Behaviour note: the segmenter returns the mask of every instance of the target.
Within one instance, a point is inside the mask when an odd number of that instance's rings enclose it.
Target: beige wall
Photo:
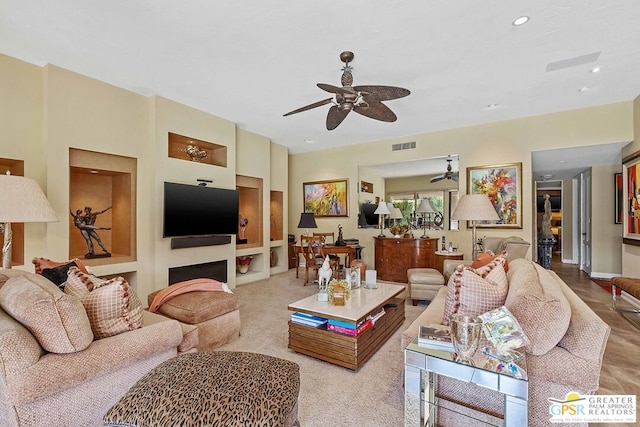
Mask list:
[[[523,181],[522,185],[523,229],[482,229],[477,232],[479,236],[500,236],[517,235],[531,241],[533,237],[531,162],[531,151],[626,141],[632,140],[633,102],[625,102],[590,108],[563,112],[450,130],[416,135],[321,151],[292,155],[290,161],[290,178],[289,182],[290,198],[289,215],[293,218],[299,217],[302,207],[302,194],[300,189],[302,182],[326,179],[349,178],[349,218],[318,218],[319,230],[337,231],[337,225],[342,223],[345,237],[357,237],[365,248],[363,256],[368,266],[373,266],[373,237],[378,234],[376,230],[357,228],[358,186],[358,166],[445,156],[454,153],[459,155],[461,194],[466,192],[466,167],[517,162],[522,162]],[[430,232],[430,237],[446,236],[447,241],[453,241],[463,251],[469,255],[471,248],[471,233],[462,223],[460,232]],[[392,144],[416,140],[416,150],[391,151]],[[298,235],[300,230],[295,229],[295,224],[290,224],[290,231]]]
[[[562,181],[562,253],[562,258],[563,262],[573,263],[577,263],[578,259],[574,257],[573,253],[574,249],[573,241],[574,223],[573,217],[574,215],[574,209],[573,204],[574,192],[578,190],[574,188],[572,177]]]
[[[621,274],[622,269],[621,247],[622,243],[622,225],[614,223],[614,203],[615,197],[614,174],[621,171],[621,165],[592,166],[592,221],[591,230],[593,253],[591,267],[592,277],[610,277]]]
[[[38,256],[59,260],[69,259],[69,234],[76,231],[69,219],[69,149],[73,148],[134,158],[137,162],[136,210],[137,214],[136,234],[137,250],[133,261],[120,262],[87,260],[97,275],[121,275],[128,279],[144,303],[149,292],[166,286],[169,267],[227,259],[228,284],[232,289],[236,285],[235,258],[235,244],[170,250],[170,239],[162,238],[162,211],[163,181],[196,184],[196,178],[211,179],[216,187],[235,189],[236,160],[240,170],[249,175],[262,177],[265,183],[266,205],[264,223],[269,224],[269,196],[271,169],[269,159],[286,174],[276,182],[287,201],[286,173],[288,157],[286,148],[271,144],[269,138],[243,132],[237,139],[235,123],[161,97],[146,97],[52,65],[41,68],[0,54],[0,68],[4,75],[0,82],[0,92],[3,98],[0,104],[0,125],[4,135],[0,150],[0,157],[24,161],[25,175],[39,181],[60,221],[48,224],[27,224],[25,228],[25,264],[15,267],[33,272],[30,260]],[[227,168],[168,157],[168,131],[227,146]],[[268,275],[268,258],[270,243],[267,235],[263,247],[253,250],[264,252]],[[242,147],[244,155],[236,159],[236,146]],[[281,266],[286,266],[286,256],[282,256]]]

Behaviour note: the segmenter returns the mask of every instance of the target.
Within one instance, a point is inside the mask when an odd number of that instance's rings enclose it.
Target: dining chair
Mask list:
[[[300,241],[301,249],[304,259],[305,278],[304,283],[305,287],[309,280],[309,269],[314,270],[316,279],[318,276],[318,270],[322,265],[324,259],[322,258],[321,248],[323,240],[322,236],[309,236],[301,235]]]
[[[333,254],[322,249],[321,254],[323,259],[328,255],[330,259],[330,266],[334,271],[335,277],[339,277],[340,272],[341,272],[343,267],[342,262],[340,258],[337,254]],[[323,242],[322,248],[324,248],[324,245],[330,243],[331,245],[335,244],[335,232],[314,232],[313,235],[316,236],[321,236],[323,239],[322,244]],[[326,241],[330,238],[331,242]]]

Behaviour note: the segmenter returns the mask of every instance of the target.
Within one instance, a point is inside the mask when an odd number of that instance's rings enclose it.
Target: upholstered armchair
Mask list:
[[[521,238],[516,236],[502,237],[483,237],[483,251],[491,251],[496,254],[506,251],[507,253],[507,261],[509,262],[515,259],[521,258],[525,258],[530,247],[530,243]]]

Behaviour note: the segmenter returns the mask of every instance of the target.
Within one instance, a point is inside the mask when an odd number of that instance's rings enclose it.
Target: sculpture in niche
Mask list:
[[[246,229],[248,225],[248,218],[242,217],[242,215],[239,215],[238,220],[238,229],[237,242],[238,244],[242,244],[247,243],[246,233]]]
[[[550,194],[544,194],[544,212],[542,222],[542,229],[541,238],[553,238],[552,228],[551,226],[552,216],[550,198]]]
[[[198,162],[203,159],[207,157],[207,153],[205,150],[201,150],[197,145],[188,145],[187,148],[183,149],[183,150],[187,155],[190,159],[192,161]]]
[[[101,240],[96,230],[110,230],[110,227],[100,227],[95,225],[98,215],[102,214],[111,209],[111,206],[101,211],[93,212],[91,207],[86,206],[84,210],[76,209],[75,215],[70,209],[70,213],[74,220],[74,224],[80,231],[87,244],[88,252],[85,256],[85,258],[95,258],[110,257],[111,253],[107,249]],[[96,254],[94,250],[93,239],[100,246],[103,251],[103,254]]]

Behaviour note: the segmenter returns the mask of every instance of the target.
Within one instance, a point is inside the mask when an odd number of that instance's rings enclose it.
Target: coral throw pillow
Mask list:
[[[472,263],[470,267],[474,269],[478,269],[486,265],[495,260],[498,256],[504,257],[503,267],[506,273],[508,270],[508,263],[506,259],[506,251],[499,254],[494,254],[491,250],[486,252],[480,253]]]
[[[508,281],[504,266],[506,260],[503,256],[499,256],[483,267],[476,269],[462,265],[458,266],[450,278],[448,284],[442,323],[448,325],[450,314],[459,313],[475,316],[504,305],[508,290]]]
[[[143,326],[142,313],[142,304],[133,290],[122,276],[107,280],[83,273],[78,268],[72,267],[69,271],[66,285],[64,289],[65,293],[79,297],[88,315],[92,330],[97,340],[139,328]]]

